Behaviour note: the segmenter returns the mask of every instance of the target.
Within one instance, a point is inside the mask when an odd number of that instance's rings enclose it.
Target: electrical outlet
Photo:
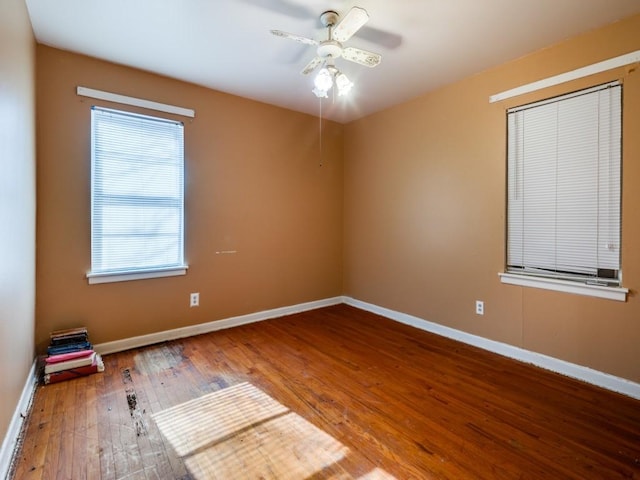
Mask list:
[[[475,311],[477,315],[483,315],[484,313],[484,302],[479,300],[477,300],[476,303],[476,311]]]
[[[199,293],[191,293],[190,296],[190,307],[195,307],[199,306]]]

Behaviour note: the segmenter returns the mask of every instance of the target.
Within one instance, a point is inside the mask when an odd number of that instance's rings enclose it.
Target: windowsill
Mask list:
[[[572,281],[507,273],[499,273],[501,283],[558,291],[613,300],[625,302],[628,292],[628,288],[593,285]]]
[[[175,276],[185,275],[188,268],[185,264],[184,266],[163,269],[145,270],[140,270],[127,272],[109,273],[87,273],[88,284],[93,284],[119,282]]]

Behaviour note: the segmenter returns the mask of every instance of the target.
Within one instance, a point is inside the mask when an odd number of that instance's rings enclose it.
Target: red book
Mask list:
[[[98,365],[89,365],[68,370],[65,370],[44,375],[44,384],[50,384],[55,383],[71,379],[89,375],[98,372]]]
[[[56,363],[69,360],[90,356],[94,351],[89,349],[87,350],[83,350],[72,352],[48,356],[45,360],[47,364]]]
[[[89,375],[95,373],[104,371],[104,365],[100,356],[96,355],[92,364],[46,374],[44,376],[44,383],[47,384],[55,383],[71,379]]]
[[[55,363],[46,363],[44,371],[47,375],[48,374],[60,371],[73,369],[84,366],[88,366],[92,365],[95,361],[96,354],[93,350],[90,355],[72,359],[64,361],[60,361]]]

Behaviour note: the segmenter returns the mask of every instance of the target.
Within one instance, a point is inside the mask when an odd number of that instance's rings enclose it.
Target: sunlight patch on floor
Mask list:
[[[375,469],[368,473],[360,477],[356,480],[396,480],[396,478],[390,474],[383,470],[379,468],[375,468]]]
[[[300,480],[317,475],[325,469],[342,471],[336,475],[331,475],[329,470],[324,478],[346,480],[355,478],[336,465],[349,454],[349,449],[329,435],[249,383],[241,383],[181,404],[158,413],[153,416],[161,432],[184,462],[193,477],[198,480],[211,479],[227,480],[231,478]],[[377,467],[357,480],[396,480],[392,476]]]

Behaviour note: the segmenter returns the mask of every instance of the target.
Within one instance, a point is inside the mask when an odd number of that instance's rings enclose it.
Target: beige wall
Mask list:
[[[584,35],[466,79],[402,105],[349,124],[345,129],[345,249],[344,290],[346,295],[468,332],[640,382],[640,304],[637,293],[640,286],[640,93],[640,71],[627,75],[624,68],[500,103],[489,105],[488,96],[517,86],[640,49],[640,15]],[[633,290],[626,303],[501,284],[497,274],[504,269],[505,247],[505,108],[618,77],[624,79],[623,228],[622,263],[625,286]],[[475,299],[485,300],[485,316],[474,314]]]
[[[34,347],[35,255],[35,45],[24,1],[4,0],[0,2],[0,364],[2,368],[2,378],[0,382],[0,443],[5,437],[9,424],[14,413],[33,361]]]
[[[37,103],[38,123],[37,308],[36,347],[43,350],[50,330],[80,324],[86,325],[94,344],[340,295],[342,291],[342,248],[343,126],[327,121],[324,126],[321,155],[317,118],[247,100],[200,87],[39,45],[37,49]],[[93,104],[110,104],[76,96],[75,90],[78,85],[196,109],[195,120],[185,119],[186,207],[186,256],[189,267],[187,276],[94,285],[88,285],[85,274],[90,268],[90,109]],[[200,308],[189,308],[189,292],[200,292]],[[235,250],[236,254],[219,254],[215,252]]]

